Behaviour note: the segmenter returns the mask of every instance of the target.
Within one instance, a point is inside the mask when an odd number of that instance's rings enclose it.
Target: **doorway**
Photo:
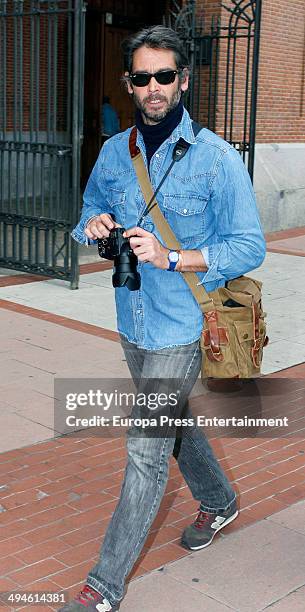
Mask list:
[[[134,106],[121,81],[121,77],[123,73],[123,60],[121,48],[122,41],[130,35],[145,26],[162,23],[166,7],[166,0],[159,0],[152,6],[139,0],[118,2],[114,0],[88,0],[86,15],[85,75],[84,84],[84,137],[82,149],[81,178],[81,187],[84,189],[101,147],[101,109],[104,96],[109,96],[111,104],[118,114],[121,130],[125,130],[134,123]]]

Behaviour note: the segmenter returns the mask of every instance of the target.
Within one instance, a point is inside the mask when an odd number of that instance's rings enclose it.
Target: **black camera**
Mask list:
[[[129,239],[123,237],[125,229],[121,227],[118,227],[111,230],[108,238],[98,239],[98,252],[101,257],[109,260],[113,260],[114,264],[112,280],[113,287],[121,287],[126,286],[130,291],[139,290],[141,282],[139,273],[137,271],[137,267],[138,259],[131,249]]]

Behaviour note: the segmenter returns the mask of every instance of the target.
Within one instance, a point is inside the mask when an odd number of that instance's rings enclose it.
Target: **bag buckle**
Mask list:
[[[224,360],[224,357],[221,351],[222,350],[215,351],[215,349],[216,347],[213,347],[213,345],[204,346],[206,354],[209,360],[213,362],[220,362]],[[219,347],[217,347],[218,348],[219,350]]]
[[[210,360],[219,362],[224,360],[224,356],[219,347],[217,347],[220,350],[216,351],[215,350],[216,347],[215,346],[214,348],[212,344],[209,352],[208,350],[208,355]],[[210,357],[211,355],[211,359]]]
[[[255,339],[254,344],[251,351],[252,359],[253,363],[256,368],[260,368],[259,367],[260,364],[258,359],[259,351],[261,347],[261,340],[259,339]]]
[[[219,362],[224,360],[224,356],[221,350],[220,343],[228,344],[228,337],[226,328],[221,327],[217,327],[217,316],[216,311],[212,313],[208,313],[209,317],[206,317],[208,329],[202,329],[203,342],[203,346],[210,361],[215,361]]]

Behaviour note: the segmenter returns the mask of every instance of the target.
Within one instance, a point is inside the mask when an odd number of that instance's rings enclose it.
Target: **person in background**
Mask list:
[[[101,126],[102,142],[103,144],[106,140],[120,131],[120,125],[118,115],[115,109],[111,106],[109,96],[104,96],[103,99],[101,118]]]

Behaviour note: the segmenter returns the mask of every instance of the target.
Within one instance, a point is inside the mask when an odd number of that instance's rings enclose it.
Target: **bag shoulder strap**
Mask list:
[[[133,127],[130,134],[129,143],[129,148],[131,157],[146,204],[150,201],[154,194],[153,190],[145,164],[140,149],[136,146],[137,128]],[[168,248],[175,250],[180,249],[181,246],[174,233],[164,217],[162,212],[158,205],[157,201],[154,200],[150,214],[161,236]],[[214,302],[205,289],[203,285],[198,285],[198,276],[193,272],[184,272],[183,277],[189,286],[203,313],[215,310]],[[193,121],[193,127],[195,124],[196,134],[200,131],[201,127]]]
[[[203,128],[199,123],[192,120],[192,128],[194,133],[195,139],[198,134]]]

